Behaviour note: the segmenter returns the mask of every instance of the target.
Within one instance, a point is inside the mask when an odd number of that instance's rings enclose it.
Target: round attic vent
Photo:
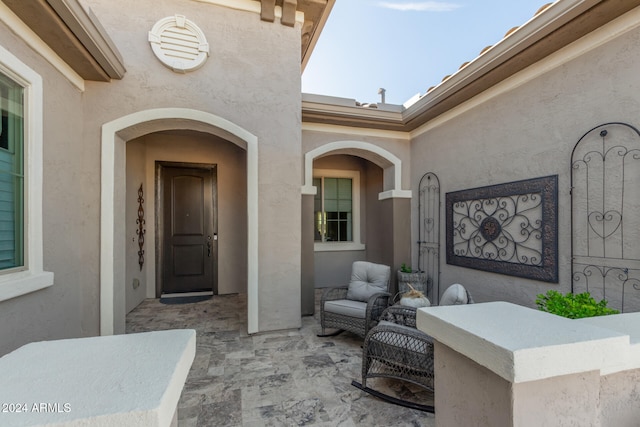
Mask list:
[[[175,16],[163,18],[157,22],[149,33],[149,41],[156,57],[166,66],[176,72],[185,72],[192,71],[202,66],[209,55],[209,47],[204,34],[196,24],[181,15],[175,15]]]

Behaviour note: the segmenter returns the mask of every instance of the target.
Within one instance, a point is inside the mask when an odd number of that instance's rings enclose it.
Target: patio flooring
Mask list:
[[[360,381],[362,339],[347,332],[335,337],[319,338],[315,335],[320,331],[318,309],[315,316],[303,316],[301,329],[256,334],[251,336],[246,333],[246,295],[223,295],[204,302],[180,305],[163,305],[156,299],[146,300],[125,317],[127,333],[183,328],[197,330],[197,346],[195,359],[179,402],[178,413],[179,426],[435,426],[434,415],[390,404],[369,395],[350,385],[353,379]],[[396,381],[378,379],[368,385],[375,384],[375,388],[399,397],[417,399],[422,403],[432,404],[433,395]]]

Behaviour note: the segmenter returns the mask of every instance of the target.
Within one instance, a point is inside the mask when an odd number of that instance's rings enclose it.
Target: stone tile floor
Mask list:
[[[301,329],[248,335],[246,331],[246,295],[223,295],[204,302],[180,305],[163,305],[156,299],[148,299],[126,316],[127,333],[183,328],[197,330],[197,347],[195,359],[179,402],[178,413],[179,426],[435,426],[434,415],[390,404],[367,394],[351,385],[353,379],[360,381],[362,339],[347,332],[335,337],[321,338],[315,336],[320,330],[318,309],[315,316],[303,316]],[[418,388],[395,381],[378,379],[367,384],[377,389],[399,397],[417,399],[423,403],[432,404],[432,396]]]

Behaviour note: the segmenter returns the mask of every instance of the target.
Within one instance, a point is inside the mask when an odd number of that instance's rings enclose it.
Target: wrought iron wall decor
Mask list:
[[[607,299],[610,307],[623,311],[640,311],[640,131],[629,124],[616,122],[600,125],[588,131],[580,138],[573,149],[571,161],[572,239],[572,291],[576,293],[588,291],[596,299]]]
[[[557,217],[558,179],[555,175],[448,193],[446,195],[446,227],[447,263],[465,267],[538,280],[558,283]]]
[[[145,223],[144,214],[144,209],[143,205],[144,201],[143,185],[142,182],[138,190],[138,217],[136,220],[136,224],[138,225],[137,232],[139,250],[138,251],[138,259],[140,270],[141,271],[144,264],[144,236],[146,232],[144,228]]]
[[[433,173],[429,172],[424,175],[419,182],[419,192],[418,207],[419,213],[418,234],[419,238],[418,242],[418,270],[425,272],[427,277],[427,287],[429,291],[427,296],[431,302],[435,304],[439,303],[440,251],[440,185],[438,177]]]

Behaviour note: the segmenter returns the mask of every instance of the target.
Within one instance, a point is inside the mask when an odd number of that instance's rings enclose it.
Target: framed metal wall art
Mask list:
[[[557,206],[558,194],[557,175],[446,193],[446,260],[448,264],[554,283],[558,283]]]

